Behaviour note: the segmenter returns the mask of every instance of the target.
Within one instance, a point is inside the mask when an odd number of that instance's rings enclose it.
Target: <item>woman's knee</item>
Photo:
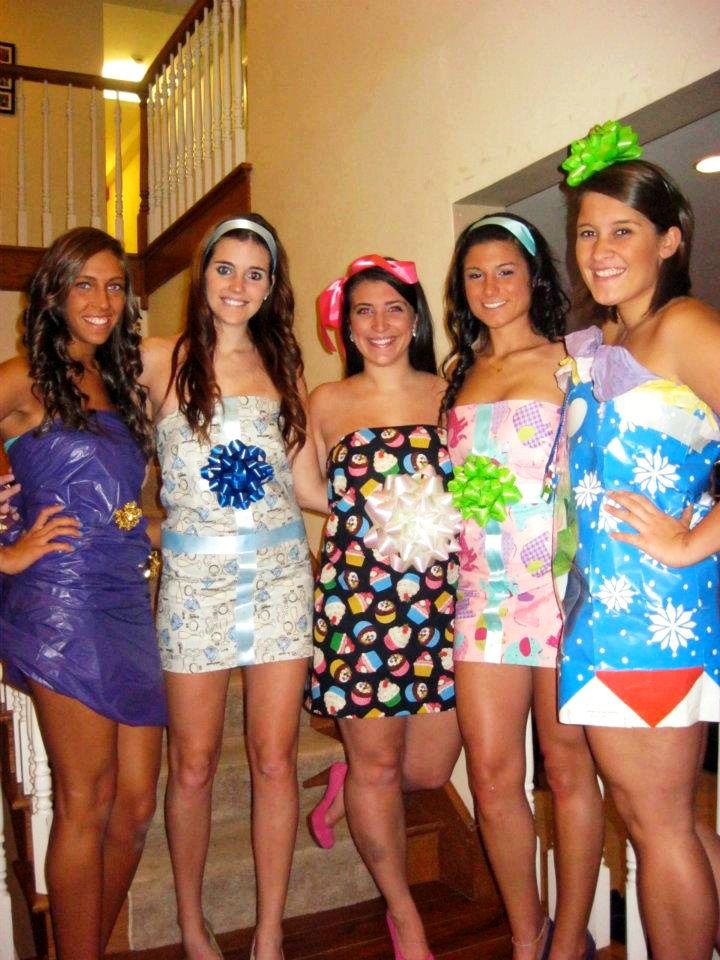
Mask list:
[[[117,778],[114,768],[108,769],[90,778],[77,779],[69,783],[56,782],[53,801],[54,810],[53,815],[55,826],[67,825],[79,832],[90,830],[100,832],[105,830],[109,821],[116,795]]]
[[[176,787],[184,791],[195,792],[203,792],[211,787],[216,771],[221,748],[213,746],[193,747],[171,745],[169,751],[169,780]]]
[[[471,761],[471,784],[478,811],[483,817],[492,817],[505,811],[509,802],[514,798],[524,803],[524,769],[522,765],[512,760],[497,757],[493,760],[481,760],[475,759]]]
[[[355,784],[361,788],[375,789],[396,786],[400,788],[402,778],[401,765],[401,759],[395,751],[378,751],[360,756],[350,757],[350,774]]]
[[[556,749],[547,748],[543,755],[543,764],[550,789],[556,801],[583,796],[588,801],[592,798],[601,799],[594,766],[588,750],[565,748]]]
[[[250,743],[248,752],[251,770],[253,777],[276,783],[280,783],[296,779],[297,775],[297,752],[294,744],[291,749],[272,748]]]

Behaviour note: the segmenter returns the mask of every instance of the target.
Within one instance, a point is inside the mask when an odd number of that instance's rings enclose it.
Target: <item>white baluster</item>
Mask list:
[[[50,203],[50,149],[49,116],[50,109],[49,98],[49,87],[48,82],[44,80],[43,85],[42,116],[43,120],[42,161],[42,246],[48,246],[52,239],[52,217]]]
[[[12,908],[9,891],[7,885],[7,860],[4,839],[4,828],[3,803],[0,801],[0,960],[15,960],[16,956],[13,941],[13,929]]]
[[[167,114],[168,148],[169,155],[168,162],[168,186],[170,223],[174,223],[177,218],[177,147],[175,75],[173,58],[171,57],[165,73],[167,97]]]
[[[242,65],[243,47],[243,39],[241,12],[241,0],[232,0],[233,18],[233,41],[232,45],[233,67],[233,83],[231,121],[234,150],[234,161],[236,165],[242,162],[245,158],[244,125],[244,81]]]
[[[115,237],[122,243],[124,239],[123,199],[122,192],[123,184],[122,161],[122,126],[121,105],[118,90],[116,93],[114,115],[115,137]]]
[[[186,187],[187,177],[185,129],[185,94],[183,53],[182,46],[178,43],[176,62],[176,96],[177,118],[177,180],[178,214],[183,213],[188,207]]]
[[[226,175],[232,167],[232,146],[231,113],[232,92],[231,87],[231,55],[230,16],[230,0],[222,0],[221,14],[222,18],[222,66],[223,70],[222,97],[222,122],[221,126],[222,146],[222,165],[221,176]]]
[[[191,58],[193,67],[192,74],[193,99],[194,105],[194,122],[192,150],[193,154],[193,172],[194,196],[197,201],[203,194],[203,120],[201,52],[200,41],[200,26],[197,20],[192,38]]]
[[[534,820],[536,807],[534,793],[534,786],[535,764],[533,738],[532,714],[528,714],[525,742],[525,752],[526,764],[524,790]],[[536,879],[539,889],[541,889],[542,877],[542,854],[539,836],[536,840]],[[550,887],[550,872],[552,851],[549,851],[548,860],[548,883]]]
[[[99,98],[97,89],[92,87],[90,97],[90,136],[91,146],[90,189],[91,219],[91,225],[96,228],[101,229],[105,221],[100,212],[101,208],[98,187],[98,135],[97,126],[98,102]]]
[[[159,93],[159,121],[160,143],[159,156],[160,160],[161,202],[161,231],[165,230],[170,223],[168,152],[167,102],[165,77],[162,73],[158,78],[157,84]]]
[[[193,90],[191,38],[189,32],[186,32],[185,43],[182,49],[183,66],[186,84],[185,101],[185,145],[184,158],[186,209],[192,205],[195,199],[194,184],[194,157]]]
[[[155,121],[155,107],[152,92],[152,87],[150,87],[147,94],[146,107],[147,137],[148,150],[147,165],[148,191],[148,240],[152,241],[157,234],[155,222],[156,189],[155,168],[156,161],[155,154],[154,129]]]
[[[603,851],[596,888],[588,924],[588,928],[594,939],[598,950],[610,945],[611,939],[610,927],[611,923],[611,874],[605,859],[604,848]],[[601,794],[604,798],[604,785],[598,777],[598,786]]]
[[[31,762],[32,799],[31,830],[34,867],[34,883],[36,891],[43,894],[47,893],[45,874],[45,862],[53,815],[52,802],[52,777],[38,720],[31,702],[28,700],[28,716],[32,743]]]
[[[162,149],[162,113],[159,76],[153,87],[154,116],[153,132],[155,175],[155,200],[153,214],[154,229],[153,238],[157,237],[163,230],[163,215],[162,211],[163,205],[163,160],[161,155]]]
[[[66,112],[67,128],[66,138],[67,148],[67,159],[66,182],[67,204],[66,229],[73,229],[77,224],[77,218],[75,210],[75,187],[74,162],[73,110],[72,85],[68,84]]]
[[[24,247],[28,243],[27,232],[26,186],[25,179],[25,104],[24,83],[23,78],[18,78],[16,87],[18,138],[17,175],[17,244]]]
[[[212,129],[213,185],[222,178],[221,110],[221,82],[219,42],[220,36],[220,21],[218,0],[214,0],[210,21],[212,42]]]
[[[647,948],[641,921],[637,887],[637,861],[633,846],[628,839],[626,843],[626,888],[625,892],[626,902],[626,954],[627,960],[647,960],[648,955]]]
[[[206,7],[203,19],[200,38],[201,48],[201,65],[203,84],[203,191],[207,193],[213,184],[212,163],[212,110],[210,48],[210,38],[209,15]]]

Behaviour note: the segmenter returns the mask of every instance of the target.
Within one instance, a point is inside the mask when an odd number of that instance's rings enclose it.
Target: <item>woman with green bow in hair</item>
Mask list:
[[[707,723],[720,720],[720,664],[717,551],[720,546],[720,513],[708,497],[713,466],[720,455],[720,383],[720,315],[690,295],[689,259],[693,230],[693,211],[666,172],[639,158],[641,150],[633,130],[610,121],[573,145],[563,166],[568,172],[568,220],[582,289],[576,299],[592,308],[597,325],[569,336],[560,381],[565,390],[567,453],[556,500],[565,521],[558,540],[566,545],[562,555],[565,628],[560,659],[560,717],[562,722],[582,725],[608,791],[628,829],[638,860],[638,885],[642,917],[654,960],[708,960],[717,937],[718,903],[714,877],[720,876],[720,842],[714,832],[695,823],[695,799],[705,751]]]

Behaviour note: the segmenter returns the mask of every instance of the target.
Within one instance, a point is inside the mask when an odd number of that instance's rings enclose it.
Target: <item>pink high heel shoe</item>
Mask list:
[[[310,831],[316,843],[323,849],[333,848],[335,841],[334,829],[326,823],[325,814],[342,788],[347,774],[347,764],[343,762],[336,762],[331,765],[327,787],[322,798],[308,816],[308,823]]]
[[[394,960],[405,960],[399,944],[397,932],[394,922],[389,911],[386,911],[386,921],[394,953]],[[430,951],[425,959],[426,960],[436,960]]]

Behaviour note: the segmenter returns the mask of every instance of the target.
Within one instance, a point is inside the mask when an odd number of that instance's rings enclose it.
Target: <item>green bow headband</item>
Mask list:
[[[598,172],[616,163],[637,159],[642,155],[643,149],[638,143],[637,133],[628,125],[623,126],[617,121],[610,120],[601,125],[593,126],[586,137],[572,142],[570,146],[570,155],[561,164],[561,168],[567,172],[567,185],[574,188]]]

